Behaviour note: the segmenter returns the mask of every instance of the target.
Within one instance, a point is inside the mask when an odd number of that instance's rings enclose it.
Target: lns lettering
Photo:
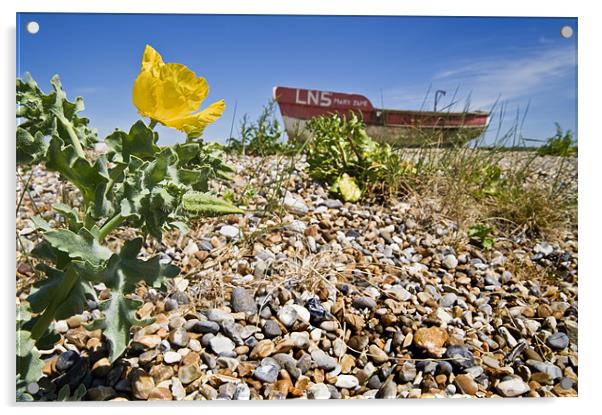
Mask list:
[[[327,107],[332,105],[331,93],[327,92],[315,91],[307,91],[296,89],[295,100],[296,104],[309,105],[316,105],[324,107]],[[301,92],[306,92],[306,99],[302,99]]]

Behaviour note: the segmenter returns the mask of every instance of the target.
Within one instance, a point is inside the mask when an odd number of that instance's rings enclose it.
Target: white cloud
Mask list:
[[[555,87],[556,82],[573,73],[576,66],[576,55],[573,47],[565,47],[545,50],[535,54],[531,54],[517,58],[490,59],[478,61],[472,64],[468,63],[462,67],[449,70],[435,76],[435,83],[443,82],[451,85],[464,84],[472,90],[472,106],[478,108],[490,106],[500,97],[505,101],[511,101],[521,98],[527,98]]]
[[[431,109],[434,92],[438,89],[447,90],[444,105],[450,102],[454,91],[458,89],[456,100],[461,108],[470,95],[470,108],[488,110],[498,100],[508,103],[518,104],[520,100],[525,104],[532,96],[557,88],[558,82],[575,73],[577,63],[574,46],[553,48],[526,53],[517,53],[516,57],[511,56],[478,58],[459,62],[453,67],[433,75],[427,108]],[[387,101],[396,105],[410,105],[414,108],[421,105],[428,89],[424,86],[421,92],[418,87],[390,90],[386,95]]]

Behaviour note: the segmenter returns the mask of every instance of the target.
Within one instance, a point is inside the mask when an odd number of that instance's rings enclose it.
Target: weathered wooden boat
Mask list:
[[[485,130],[489,122],[489,113],[480,111],[470,112],[457,112],[402,110],[375,108],[367,97],[362,95],[284,87],[275,87],[273,91],[274,100],[278,103],[288,137],[294,139],[307,139],[305,123],[315,117],[333,113],[337,113],[342,116],[348,116],[351,111],[362,117],[367,129],[367,133],[376,141],[402,147],[429,145],[461,145],[481,135]]]

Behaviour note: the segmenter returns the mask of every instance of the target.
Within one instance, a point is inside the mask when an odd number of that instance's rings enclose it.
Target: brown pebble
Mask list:
[[[174,369],[170,366],[161,364],[157,364],[151,368],[149,373],[153,378],[156,384],[158,384],[166,380],[171,379],[174,375]]]
[[[149,393],[148,397],[148,400],[172,400],[172,396],[171,392],[168,388],[162,387],[156,387]]]
[[[460,374],[455,377],[454,382],[459,389],[462,393],[474,396],[478,390],[478,385],[474,380],[471,375],[465,374]]]
[[[198,364],[200,360],[200,355],[196,352],[192,351],[188,353],[182,358],[181,364],[187,366],[187,365],[191,365]]]
[[[270,340],[260,340],[255,346],[251,352],[249,356],[250,358],[255,360],[264,358],[270,356],[274,352],[275,348],[274,343]]]
[[[80,326],[81,326],[82,320],[82,319],[81,315],[74,315],[66,320],[67,324],[70,328],[76,328]]]
[[[135,369],[131,376],[131,382],[132,390],[133,394],[136,398],[146,400],[151,392],[155,387],[155,383],[153,377],[147,374],[144,370],[140,369]]]

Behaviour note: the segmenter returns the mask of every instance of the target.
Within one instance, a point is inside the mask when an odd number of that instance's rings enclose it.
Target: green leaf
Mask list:
[[[63,216],[69,228],[73,232],[78,232],[83,226],[83,222],[80,221],[78,213],[76,209],[72,207],[62,203],[56,203],[52,205],[53,210],[54,210]],[[47,231],[51,229],[45,229]]]
[[[17,307],[16,318],[17,324],[17,328],[21,327],[22,323],[30,320],[32,316],[31,311],[28,305],[22,304],[21,304]]]
[[[52,229],[47,221],[40,216],[36,215],[37,216],[34,216],[29,219],[32,223],[37,231],[41,231],[46,232],[51,230]]]
[[[186,223],[179,221],[174,221],[169,223],[169,227],[172,228],[176,229],[183,235],[184,235],[190,232],[190,229]]]
[[[48,145],[44,139],[44,136],[41,132],[37,131],[33,135],[23,128],[17,126],[16,139],[16,159],[18,165],[31,164],[44,159]]]
[[[127,346],[130,338],[130,330],[132,326],[148,324],[150,320],[141,320],[137,318],[136,311],[141,305],[140,301],[126,297],[126,294],[134,289],[137,282],[143,279],[149,286],[156,287],[162,286],[166,278],[171,278],[179,274],[179,268],[169,264],[161,264],[159,256],[155,256],[145,261],[137,258],[143,242],[140,237],[124,244],[119,255],[113,255],[105,269],[97,274],[98,281],[102,282],[111,289],[111,298],[100,303],[99,307],[103,313],[103,318],[96,321],[89,326],[89,330],[102,329],[111,347],[109,359],[113,361],[121,355]]]
[[[64,127],[63,123],[69,123],[75,132],[82,145],[87,148],[92,148],[97,141],[96,131],[88,126],[89,120],[78,115],[84,108],[83,98],[79,97],[73,102],[67,100],[65,92],[57,75],[50,80],[54,91],[48,94],[44,94],[29,74],[25,74],[24,79],[17,79],[16,91],[17,105],[17,117],[23,120],[19,126],[35,137],[39,133],[43,136],[57,135],[66,139],[68,134]]]
[[[159,151],[159,147],[155,144],[158,138],[157,133],[150,129],[143,121],[139,120],[131,127],[129,133],[121,131],[115,131],[105,139],[108,149],[107,153],[111,161],[118,162],[129,163],[130,156],[135,156],[141,159],[148,159],[154,157],[155,153]]]
[[[36,258],[46,260],[54,263],[57,268],[61,269],[65,267],[70,261],[68,254],[57,249],[52,246],[51,244],[44,240],[42,240],[39,244],[35,246],[33,250],[31,251],[31,255]]]
[[[46,232],[43,237],[50,245],[58,250],[67,254],[71,259],[80,259],[89,263],[93,266],[100,266],[111,257],[112,252],[107,248],[99,244],[91,233],[83,227],[77,234],[69,230],[59,230]]]
[[[361,190],[356,183],[355,179],[346,174],[342,174],[333,185],[331,191],[335,193],[340,195],[344,201],[351,202],[357,202],[361,197]]]
[[[21,330],[16,331],[16,351],[17,359],[16,363],[17,373],[17,378],[22,380],[27,383],[36,382],[42,377],[43,362],[40,358],[41,355],[35,346],[35,341],[31,338],[31,334],[27,331]]]
[[[98,185],[95,191],[93,203],[90,206],[87,212],[91,217],[98,220],[103,218],[112,216],[114,214],[115,210],[111,202],[107,197],[107,189],[108,183],[102,183]]]
[[[101,174],[100,165],[92,165],[89,161],[78,156],[76,152],[71,145],[64,146],[63,140],[57,136],[53,136],[48,147],[46,166],[49,170],[58,172],[65,178],[78,188],[82,194],[86,203],[91,203],[94,201],[96,189],[99,185],[108,181],[108,177]]]
[[[82,313],[86,306],[86,297],[94,298],[95,294],[94,290],[90,282],[78,277],[70,290],[65,293],[65,281],[68,277],[68,273],[75,274],[80,274],[79,270],[75,267],[74,263],[70,263],[65,271],[53,268],[44,264],[40,264],[36,268],[46,274],[46,278],[35,283],[28,298],[32,311],[36,313],[41,313],[51,304],[52,300],[58,296],[63,296],[62,302],[58,305],[54,311],[53,318],[56,320],[66,319],[74,315]]]
[[[208,216],[215,216],[219,215],[244,213],[244,211],[233,205],[208,193],[196,192],[187,192],[182,199],[182,205],[185,211],[193,215]]]
[[[185,165],[195,158],[200,154],[201,148],[200,143],[193,142],[195,143],[188,143],[182,144],[178,143],[173,146],[173,150],[175,151],[178,156],[179,164],[181,165]]]

